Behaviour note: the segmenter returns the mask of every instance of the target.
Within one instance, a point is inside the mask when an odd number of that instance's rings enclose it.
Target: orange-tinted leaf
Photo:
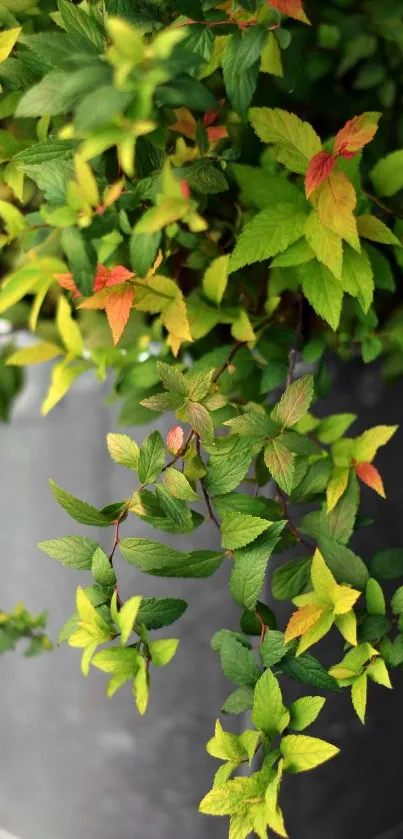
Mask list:
[[[195,139],[197,123],[190,111],[186,108],[180,108],[175,110],[175,115],[177,118],[176,122],[169,126],[171,130],[189,138],[190,139]]]
[[[81,295],[77,288],[74,282],[73,275],[70,273],[64,273],[62,274],[56,274],[55,278],[61,287],[69,291],[73,292],[73,297],[77,297]]]
[[[166,442],[167,447],[170,452],[175,455],[180,451],[183,445],[184,439],[184,434],[183,429],[178,425],[174,425],[169,431],[167,435]]]
[[[114,344],[117,344],[127,323],[133,303],[134,290],[132,286],[127,286],[126,288],[112,289],[108,294],[105,305],[105,308],[109,324],[112,332]]]
[[[303,9],[302,0],[268,0],[268,5],[283,14],[305,23],[309,24],[310,22]]]
[[[228,136],[228,132],[225,126],[212,126],[207,129],[207,136],[210,143],[217,142],[222,139]]]
[[[334,144],[334,154],[349,157],[354,155],[373,139],[377,131],[380,114],[373,112],[367,112],[363,114],[355,117],[347,122],[345,126],[340,130],[336,136]]]
[[[383,484],[382,478],[376,467],[372,464],[367,462],[361,462],[354,467],[357,475],[362,482],[371,488],[381,496],[381,497],[386,498],[386,496]]]
[[[336,163],[336,158],[331,154],[325,151],[321,151],[312,158],[308,167],[305,178],[305,186],[307,199],[311,195],[314,190],[327,178],[333,169]]]
[[[103,265],[98,264],[93,289],[95,293],[106,287],[111,287],[121,283],[133,277],[133,272],[128,271],[124,266],[115,266],[114,268],[110,269]]]
[[[312,201],[316,207],[320,220],[324,225],[344,239],[356,249],[360,248],[356,221],[353,211],[357,202],[355,189],[343,171],[333,170],[327,178],[312,195]]]
[[[286,643],[302,635],[316,623],[321,617],[324,611],[322,607],[315,604],[307,604],[292,614],[286,629],[285,632],[285,639]]]

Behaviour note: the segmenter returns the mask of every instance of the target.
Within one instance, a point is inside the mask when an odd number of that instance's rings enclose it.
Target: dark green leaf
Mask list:
[[[94,553],[98,549],[98,544],[93,540],[86,537],[73,535],[37,543],[38,547],[50,556],[56,559],[66,566],[82,570],[90,570]]]
[[[272,581],[272,591],[274,596],[279,600],[291,600],[295,597],[304,592],[305,589],[310,580],[311,557],[299,557],[286,563],[286,564],[275,570]]]
[[[137,615],[136,622],[141,623],[149,630],[156,630],[170,625],[180,618],[187,609],[187,605],[186,601],[180,599],[166,598],[142,598],[139,610]]]

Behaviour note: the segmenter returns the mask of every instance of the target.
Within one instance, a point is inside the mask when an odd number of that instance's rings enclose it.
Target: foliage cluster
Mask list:
[[[79,376],[95,374],[101,382],[113,371],[112,399],[122,400],[121,424],[146,425],[159,414],[176,415],[166,439],[153,429],[140,446],[128,434],[110,433],[106,441],[112,460],[133,473],[133,494],[97,509],[51,481],[55,501],[79,524],[112,530],[111,548],[78,534],[40,542],[40,548],[64,565],[91,574],[93,580],[77,590],[76,609],[58,639],[81,649],[83,674],[93,666],[109,674],[108,696],[130,681],[139,713],[146,711],[153,668],[167,666],[177,651],[178,639],[153,635],[181,618],[188,605],[178,598],[122,597],[114,565],[115,553],[148,575],[207,579],[224,563],[229,569],[229,593],[240,609],[240,628],[220,630],[211,640],[233,689],[221,710],[226,716],[250,712],[251,728],[236,734],[217,724],[207,752],[223,761],[201,806],[202,813],[230,816],[230,839],[287,834],[278,799],[284,775],[312,769],[336,755],[339,747],[303,732],[319,715],[328,693],[349,689],[354,711],[364,723],[369,683],[391,689],[390,671],[403,665],[403,548],[391,547],[363,561],[348,545],[364,522],[358,511],[363,484],[385,497],[383,480],[374,461],[398,427],[382,425],[351,435],[355,414],[324,415],[316,405],[332,384],[326,363],[331,353],[346,363],[358,354],[366,365],[380,357],[386,376],[403,372],[403,318],[397,285],[403,263],[403,125],[399,111],[403,79],[403,14],[400,0],[305,2],[299,0],[93,0],[2,0],[0,7],[0,199],[2,280],[0,310],[13,331],[27,326],[37,338],[25,348],[5,347],[1,357],[0,414],[6,419],[26,365],[53,362],[42,409],[45,415],[63,399]],[[50,648],[42,615],[35,619],[20,605],[13,614],[0,613],[0,649],[12,648],[21,636],[29,639],[29,655]],[[180,535],[193,533],[207,521],[219,531],[220,549],[182,551]],[[272,599],[290,603],[289,620],[281,627],[266,600],[269,557],[298,548],[271,576]],[[332,631],[340,637],[340,660],[326,668],[310,650]],[[281,686],[284,676],[301,685],[302,696],[286,708]],[[153,538],[153,531],[178,535],[177,548]],[[135,535],[138,521],[150,526],[150,539]],[[397,581],[392,599],[384,593],[385,581]]]

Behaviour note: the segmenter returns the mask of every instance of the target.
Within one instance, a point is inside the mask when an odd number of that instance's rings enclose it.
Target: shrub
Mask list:
[[[72,535],[40,543],[42,550],[63,564],[93,574],[77,591],[76,609],[58,638],[82,649],[82,673],[94,666],[109,674],[108,696],[130,681],[139,713],[145,713],[153,668],[167,665],[176,653],[178,640],[154,635],[180,618],[188,605],[175,597],[147,598],[136,593],[123,603],[114,567],[115,552],[141,570],[155,576],[206,578],[224,564],[229,568],[229,592],[240,609],[240,628],[220,630],[211,640],[233,688],[221,711],[228,715],[251,711],[251,728],[235,735],[218,723],[206,749],[222,763],[201,806],[202,813],[230,816],[230,837],[287,835],[278,800],[283,775],[311,769],[338,754],[337,746],[305,734],[333,692],[350,689],[353,709],[364,723],[368,682],[391,688],[390,670],[403,664],[403,585],[388,602],[382,584],[403,577],[403,548],[388,548],[365,562],[348,547],[362,520],[358,512],[363,484],[385,497],[384,483],[375,463],[378,449],[389,442],[397,427],[382,425],[351,436],[354,413],[324,416],[315,407],[331,386],[326,359],[335,354],[345,363],[358,354],[366,365],[380,356],[386,376],[403,372],[403,319],[395,286],[402,264],[403,125],[399,114],[403,57],[403,16],[398,3],[306,2],[299,0],[86,0],[78,5],[66,0],[6,0],[1,7],[0,59],[1,241],[5,278],[0,289],[0,310],[14,329],[27,325],[38,341],[22,349],[7,347],[2,355],[1,412],[5,419],[20,384],[21,367],[54,360],[42,413],[52,410],[81,374],[92,372],[101,380],[114,370],[113,398],[123,400],[120,418],[124,425],[146,424],[165,411],[176,416],[166,439],[153,429],[140,447],[127,434],[109,433],[107,443],[111,459],[133,473],[133,495],[98,510],[51,481],[54,498],[76,522],[113,532],[103,547],[89,537]],[[26,636],[30,654],[50,648],[42,615],[35,619],[20,605],[13,614],[0,614],[3,650]],[[138,518],[163,534],[190,534],[207,521],[219,530],[220,549],[187,551],[135,535]],[[269,556],[298,548],[271,577],[273,599],[293,603],[285,627],[264,601]],[[340,659],[328,670],[310,650],[331,631],[340,636]],[[284,674],[302,685],[303,695],[286,708],[280,688]],[[249,776],[236,774],[245,763],[252,765]]]

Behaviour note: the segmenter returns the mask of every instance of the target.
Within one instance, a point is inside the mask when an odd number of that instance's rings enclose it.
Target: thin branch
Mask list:
[[[114,555],[117,547],[119,543],[119,531],[120,525],[123,519],[127,513],[127,505],[124,509],[120,514],[118,518],[115,523],[114,532],[114,538],[112,546],[111,551],[108,558],[112,569],[114,568]],[[117,583],[115,585],[115,590],[117,597],[117,605],[119,609],[122,606],[123,602],[120,596]]]
[[[213,510],[210,498],[205,486],[204,480],[202,477],[200,480],[201,487],[208,511],[209,517],[213,522],[218,529],[220,529],[220,525],[218,520],[215,515]],[[200,458],[201,455],[200,436],[197,436],[196,443],[197,451]]]
[[[313,552],[315,550],[315,546],[310,544],[298,531],[291,520],[289,515],[288,506],[288,502],[286,497],[283,491],[277,486],[277,493],[282,510],[283,515],[287,522],[287,527],[290,531],[298,543],[305,545],[309,550]]]
[[[379,207],[382,211],[388,215],[393,216],[391,217],[396,218],[403,219],[403,214],[396,211],[390,208],[379,199],[371,193],[363,189],[363,194],[374,204]]]
[[[224,362],[213,377],[212,382],[216,383],[221,376],[227,369],[230,366],[231,362],[237,353],[242,347],[246,346],[246,342],[237,341]]]

